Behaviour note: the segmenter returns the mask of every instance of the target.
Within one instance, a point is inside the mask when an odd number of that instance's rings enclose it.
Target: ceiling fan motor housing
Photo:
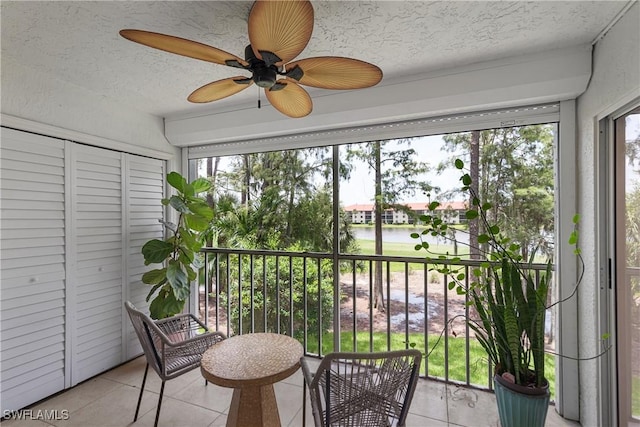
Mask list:
[[[257,58],[250,44],[245,49],[245,59],[249,64],[249,68],[252,72],[253,76],[252,77],[253,81],[260,87],[265,88],[271,88],[275,85],[277,78],[277,67],[274,65],[269,65],[263,60]]]

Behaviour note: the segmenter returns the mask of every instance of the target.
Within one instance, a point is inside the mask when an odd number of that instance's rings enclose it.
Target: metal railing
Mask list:
[[[414,347],[426,354],[421,375],[454,383],[485,388],[492,387],[492,373],[482,350],[465,320],[471,314],[467,295],[459,295],[451,286],[451,277],[433,271],[434,265],[424,258],[412,257],[338,254],[282,251],[204,248],[205,266],[201,272],[198,301],[201,316],[208,326],[231,335],[255,332],[272,332],[290,335],[300,340],[307,355],[320,357],[331,351],[380,351]],[[462,260],[454,265],[464,272],[467,286],[473,269],[479,266],[479,261]],[[382,295],[377,307],[375,303],[376,263],[381,264]],[[536,263],[533,267],[536,284],[546,265]],[[552,345],[550,333],[547,341]],[[553,329],[547,324],[548,333]]]

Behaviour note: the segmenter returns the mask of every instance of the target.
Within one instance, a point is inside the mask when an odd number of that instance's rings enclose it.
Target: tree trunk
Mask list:
[[[212,189],[207,193],[206,197],[206,201],[209,207],[213,209],[214,207],[214,200],[215,182],[215,178],[213,170],[213,158],[209,156],[206,160],[206,176],[211,180],[212,184]],[[212,237],[209,235],[206,241],[206,246],[212,247],[213,245]],[[217,165],[217,159],[216,161],[216,167]]]
[[[383,209],[382,196],[382,182],[381,159],[381,145],[379,141],[374,141],[375,181],[375,197],[374,212],[375,242],[375,255],[382,255],[383,251],[382,236],[382,213]],[[375,264],[374,289],[374,306],[380,312],[385,312],[383,293],[383,282],[382,278],[383,274],[382,262],[378,260]]]
[[[472,188],[474,193],[479,197],[479,159],[480,131],[471,131],[470,158],[470,174],[472,182]],[[480,253],[478,241],[479,229],[479,219],[474,219],[469,221],[469,232],[470,254],[470,259],[480,259]],[[469,199],[469,209],[473,208],[473,200]]]
[[[207,178],[209,178],[213,177],[213,178],[212,183],[215,187],[215,176],[214,178],[213,175],[213,158],[209,156],[206,160],[207,164],[207,170],[206,174]],[[213,208],[214,204],[213,191],[210,191],[206,196],[206,200],[209,207]]]
[[[249,197],[250,175],[251,177],[249,166],[249,154],[244,154],[242,158],[243,162],[244,183],[242,187],[241,200],[241,205],[247,206],[249,201]]]

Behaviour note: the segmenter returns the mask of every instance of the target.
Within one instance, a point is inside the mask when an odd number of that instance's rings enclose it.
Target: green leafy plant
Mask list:
[[[154,239],[147,242],[141,250],[145,260],[145,265],[162,263],[164,267],[151,270],[143,274],[142,282],[153,286],[146,297],[147,302],[153,297],[149,306],[150,316],[155,319],[166,318],[181,312],[190,292],[190,284],[197,276],[196,272],[201,263],[197,256],[203,244],[198,234],[206,229],[213,217],[213,212],[204,199],[198,196],[210,189],[210,183],[204,177],[189,183],[178,172],[172,172],[167,175],[167,182],[176,190],[176,194],[167,199],[161,200],[164,206],[171,206],[178,214],[178,221],[174,224],[163,220],[167,236],[164,240]]]
[[[290,331],[290,325],[293,325],[292,336],[302,339],[305,331],[330,331],[333,319],[333,274],[332,263],[326,259],[319,265],[315,262],[306,262],[300,257],[293,257],[288,260],[275,256],[257,257],[252,261],[244,256],[244,260],[239,260],[233,255],[219,259],[220,303],[222,307],[227,306],[231,329],[236,333],[248,333],[253,330],[269,332]],[[296,244],[286,248],[287,252],[302,252],[302,245]],[[235,287],[241,284],[241,290],[228,292],[230,284]],[[228,269],[229,264],[242,267]]]
[[[469,195],[470,206],[466,213],[466,219],[479,221],[481,231],[476,239],[482,258],[480,262],[469,270],[452,266],[460,263],[460,258],[431,252],[429,243],[421,237],[428,235],[448,240],[448,226],[436,213],[437,201],[430,203],[428,213],[419,217],[425,227],[422,233],[413,233],[411,237],[422,240],[414,249],[427,251],[436,271],[446,275],[449,281],[449,289],[468,296],[468,303],[476,312],[467,317],[467,322],[487,354],[489,362],[494,368],[496,373],[509,382],[526,386],[543,387],[548,384],[544,376],[545,360],[544,336],[545,316],[548,309],[574,295],[584,272],[584,266],[578,245],[578,214],[573,218],[574,228],[569,241],[582,265],[580,276],[571,295],[553,304],[547,304],[552,275],[552,264],[549,260],[536,281],[534,268],[535,248],[527,260],[523,260],[521,246],[502,233],[498,224],[491,220],[488,213],[493,207],[491,203],[480,200],[473,187],[470,175],[465,173],[461,177],[463,191]],[[463,162],[459,159],[454,163],[460,171],[464,168]]]

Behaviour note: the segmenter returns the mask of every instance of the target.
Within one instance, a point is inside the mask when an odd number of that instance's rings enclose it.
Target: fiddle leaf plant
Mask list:
[[[163,264],[163,268],[153,269],[143,274],[142,279],[143,283],[153,286],[146,297],[147,302],[153,297],[149,306],[150,316],[155,319],[166,318],[182,312],[184,305],[190,294],[190,282],[196,279],[196,272],[200,262],[197,255],[203,244],[200,238],[200,233],[206,229],[213,218],[213,211],[206,202],[199,194],[207,192],[211,186],[208,180],[204,178],[200,178],[190,183],[177,172],[172,172],[167,175],[167,182],[176,190],[176,194],[167,199],[162,199],[162,205],[172,207],[178,214],[178,219],[176,224],[161,220],[166,229],[166,236],[165,240],[153,239],[145,244],[141,250],[145,260],[145,265],[154,264]]]

